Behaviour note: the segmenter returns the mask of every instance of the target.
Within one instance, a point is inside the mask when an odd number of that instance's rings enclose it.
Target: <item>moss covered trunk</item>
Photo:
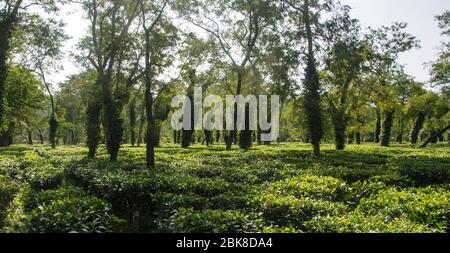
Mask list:
[[[381,130],[381,113],[378,109],[376,112],[376,120],[375,137],[374,139],[375,143],[380,143],[381,139],[380,140]]]
[[[426,119],[426,115],[423,113],[419,113],[419,114],[414,124],[413,125],[411,132],[411,140],[410,140],[412,144],[417,144],[420,132],[422,129]]]
[[[394,112],[392,111],[386,111],[384,114],[384,118],[382,126],[382,133],[380,137],[381,139],[381,146],[385,147],[389,147],[390,145],[391,138],[392,132],[393,122],[394,116]]]

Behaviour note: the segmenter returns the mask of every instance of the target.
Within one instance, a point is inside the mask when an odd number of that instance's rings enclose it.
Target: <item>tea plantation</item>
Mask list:
[[[450,154],[448,146],[437,144],[426,149],[419,149],[405,144],[383,149],[377,145],[350,145],[346,151],[335,151],[333,146],[325,146],[323,156],[319,159],[312,158],[309,145],[293,144],[277,144],[269,146],[260,146],[248,151],[226,151],[221,147],[206,148],[199,146],[184,150],[174,146],[157,149],[157,171],[145,170],[145,149],[127,146],[123,149],[118,162],[110,163],[104,149],[97,160],[86,160],[87,149],[82,147],[63,147],[53,150],[44,146],[15,146],[0,151],[0,232],[62,233],[67,232],[130,232],[197,233],[210,232],[317,233],[361,233],[365,232],[386,233],[420,232],[443,233],[450,231]]]

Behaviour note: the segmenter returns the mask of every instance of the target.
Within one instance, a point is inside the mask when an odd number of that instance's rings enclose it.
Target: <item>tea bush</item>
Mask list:
[[[37,190],[49,190],[58,188],[62,184],[64,176],[64,168],[60,167],[55,167],[50,164],[43,164],[39,166],[34,166],[30,168],[27,168],[24,176],[31,186],[33,188]]]
[[[312,220],[305,223],[308,232],[321,233],[433,233],[438,232],[437,230],[430,228],[425,225],[416,223],[404,218],[396,218],[391,220],[387,219],[381,215],[366,215],[360,212],[352,212],[342,216],[326,216],[328,217],[321,216],[317,217]]]
[[[4,225],[4,219],[6,218],[7,212],[6,212],[9,206],[13,200],[18,191],[18,184],[8,177],[0,175],[0,227],[1,229]]]
[[[394,163],[394,165],[402,176],[404,176],[408,179],[415,185],[420,186],[424,186],[436,184],[444,184],[450,182],[450,159],[433,159],[417,157],[413,158],[403,157],[399,157]]]
[[[450,225],[450,192],[447,190],[428,188],[418,189],[409,189],[400,191],[392,188],[380,192],[366,199],[363,199],[357,209],[359,211],[368,215],[383,215],[386,220],[393,220],[397,218],[404,218],[420,224],[425,224],[440,231],[449,231]]]
[[[225,151],[221,145],[208,148],[195,145],[185,150],[172,146],[158,148],[156,169],[150,170],[145,169],[145,149],[123,146],[118,162],[109,162],[105,148],[100,148],[97,159],[85,159],[88,150],[82,147],[59,147],[54,150],[44,146],[16,146],[0,150],[0,214],[5,224],[0,224],[0,230],[15,232],[208,232],[252,232],[275,233],[320,232],[385,232],[389,233],[412,232],[449,232],[449,218],[450,181],[449,177],[450,155],[448,148],[438,144],[426,149],[418,149],[408,145],[398,145],[391,148],[383,148],[378,145],[349,145],[345,151],[335,151],[333,145],[323,145],[323,156],[317,159],[311,156],[310,146],[298,144],[274,144],[254,147],[245,152],[239,150]]]
[[[210,210],[196,211],[193,209],[183,209],[178,210],[175,215],[170,218],[169,231],[175,233],[239,233],[257,231],[261,221],[239,211],[230,210],[226,211],[222,210]]]
[[[111,214],[109,205],[104,201],[94,197],[85,195],[81,191],[74,189],[61,189],[54,191],[43,191],[32,197],[28,200],[27,209],[31,209],[26,221],[24,221],[26,231],[33,233],[96,233],[111,232],[122,221]]]

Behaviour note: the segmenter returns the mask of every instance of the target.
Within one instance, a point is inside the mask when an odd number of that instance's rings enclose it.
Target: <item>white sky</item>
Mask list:
[[[434,19],[435,16],[441,14],[446,10],[450,10],[450,0],[341,0],[342,3],[352,6],[352,16],[361,20],[362,24],[365,26],[379,27],[383,25],[389,25],[396,21],[408,22],[408,32],[416,36],[421,42],[422,49],[415,50],[402,54],[399,59],[400,63],[406,65],[406,71],[411,75],[416,77],[418,81],[426,82],[429,78],[428,69],[425,64],[434,60],[443,37],[441,37],[440,32]],[[66,6],[62,11],[60,17],[67,23],[66,32],[71,38],[65,45],[65,52],[76,51],[75,47],[80,37],[87,33],[88,23],[84,18],[80,8],[75,6]],[[80,72],[74,61],[70,57],[68,52],[67,56],[63,63],[65,69],[59,73],[51,75],[50,80],[55,83],[65,81],[67,76]]]
[[[426,82],[430,79],[429,74],[429,69],[425,64],[435,60],[443,38],[435,20],[435,16],[442,14],[445,10],[450,10],[450,0],[341,0],[341,2],[352,7],[352,16],[359,19],[365,26],[379,27],[383,25],[389,25],[396,21],[407,22],[408,26],[407,31],[417,37],[421,42],[421,49],[409,51],[401,55],[399,59],[400,63],[406,65],[406,71],[411,75],[416,77],[418,81]]]

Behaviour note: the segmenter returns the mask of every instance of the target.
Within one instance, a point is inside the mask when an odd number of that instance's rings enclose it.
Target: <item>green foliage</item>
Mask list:
[[[394,189],[388,189],[361,201],[360,205],[356,209],[367,215],[380,215],[386,220],[394,220],[398,218],[403,218],[420,224],[424,224],[439,231],[449,231],[450,223],[449,215],[450,213],[450,192],[442,189],[425,188],[421,189],[408,189],[403,191],[399,191]]]
[[[412,160],[406,159],[402,159],[402,157],[399,157],[394,164],[400,175],[404,176],[409,180],[415,185],[419,186],[423,186],[437,184],[445,184],[450,182],[450,159],[434,159],[432,162],[428,159],[424,159],[416,158]]]
[[[286,225],[292,224],[298,228],[303,228],[303,223],[317,216],[338,215],[348,210],[344,203],[333,202],[333,200],[341,199],[345,187],[345,183],[337,179],[327,177],[305,176],[301,176],[283,181],[268,184],[264,189],[260,195],[256,197],[255,203],[263,214],[264,218],[277,224]]]
[[[110,208],[108,204],[102,200],[85,195],[80,191],[73,189],[61,189],[55,191],[36,193],[38,195],[30,197],[27,201],[27,207],[30,208],[37,205],[37,208],[31,210],[25,225],[27,231],[33,233],[96,233],[111,232],[117,224],[121,221],[110,213]]]
[[[260,226],[260,220],[252,218],[245,214],[239,211],[227,210],[229,211],[217,210],[212,210],[196,211],[193,209],[179,209],[175,215],[170,218],[169,231],[175,233],[239,233],[257,231],[258,226]]]
[[[1,175],[0,176],[0,228],[2,228],[4,224],[4,219],[6,218],[7,212],[6,212],[18,191],[18,187],[17,183],[12,180],[11,178]]]
[[[43,164],[41,165],[27,168],[25,174],[25,178],[29,183],[32,188],[38,190],[50,190],[58,188],[62,184],[64,173],[64,168],[59,167],[55,167],[50,164]]]
[[[424,225],[415,223],[407,219],[399,218],[387,221],[383,216],[368,216],[358,212],[352,212],[343,216],[325,217],[318,217],[307,223],[308,230],[317,233],[434,233],[438,231]]]
[[[310,157],[309,145],[274,144],[270,146],[257,146],[245,152],[235,150],[228,153],[217,147],[203,148],[195,144],[188,150],[181,150],[174,146],[158,148],[157,153],[160,158],[155,171],[146,170],[143,160],[145,149],[125,146],[122,158],[117,162],[109,162],[107,153],[102,149],[97,160],[83,159],[88,150],[78,147],[59,147],[56,151],[45,147],[33,148],[22,146],[0,150],[0,173],[9,187],[7,205],[4,210],[5,231],[66,232],[250,232],[279,233],[316,232],[444,232],[448,230],[449,190],[447,146],[441,144],[426,150],[418,149],[404,145],[387,150],[377,145],[349,145],[346,151],[335,151],[334,145],[324,145],[321,159]],[[124,221],[118,225],[112,217],[121,217]],[[108,224],[98,230],[97,222]],[[61,188],[61,172],[64,179]]]

